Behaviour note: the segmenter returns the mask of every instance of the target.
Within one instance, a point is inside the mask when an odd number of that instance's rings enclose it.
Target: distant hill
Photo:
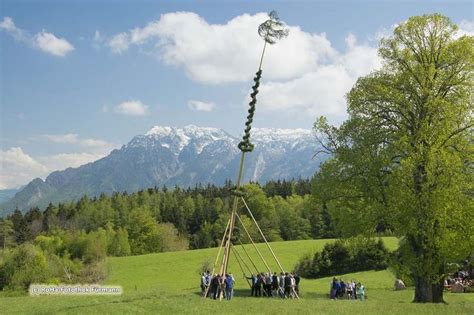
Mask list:
[[[197,127],[192,125],[181,128],[155,126],[144,135],[138,135],[120,149],[114,150],[107,156],[94,162],[79,167],[51,173],[44,181],[38,178],[33,180],[7,202],[0,205],[3,214],[10,213],[17,207],[23,211],[33,206],[44,208],[50,202],[58,202],[77,199],[84,195],[94,196],[104,193],[108,194],[119,191],[136,191],[144,188],[164,185],[188,187],[198,183],[222,185],[226,179],[235,179],[240,157],[237,145],[240,140],[221,129]],[[252,141],[256,146],[255,150],[246,156],[244,176],[244,181],[254,181],[265,182],[272,179],[310,178],[319,167],[322,157],[313,158],[317,148],[317,142],[311,130],[299,129],[253,129]]]
[[[4,190],[0,190],[0,203],[10,200],[20,189],[2,189]]]

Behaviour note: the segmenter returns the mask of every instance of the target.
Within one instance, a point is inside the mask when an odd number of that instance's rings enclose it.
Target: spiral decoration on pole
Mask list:
[[[255,146],[250,141],[250,132],[256,107],[258,90],[262,73],[262,64],[265,52],[266,45],[267,43],[271,45],[276,43],[280,39],[284,38],[289,35],[289,30],[286,28],[284,23],[280,20],[276,11],[271,11],[269,14],[269,19],[259,25],[258,33],[265,41],[260,61],[259,68],[254,79],[255,84],[252,87],[253,92],[250,94],[251,98],[249,105],[247,120],[244,126],[246,126],[242,140],[238,145],[238,148],[243,152],[252,152]]]

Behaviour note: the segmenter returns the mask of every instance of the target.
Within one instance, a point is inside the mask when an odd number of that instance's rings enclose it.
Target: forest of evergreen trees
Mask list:
[[[117,256],[193,248],[203,248],[217,246],[225,229],[230,209],[232,182],[228,181],[221,187],[210,185],[184,189],[177,187],[172,188],[152,188],[132,193],[116,193],[111,196],[103,195],[93,198],[84,196],[77,202],[50,204],[43,212],[34,207],[24,214],[18,210],[0,221],[3,227],[0,245],[4,247],[37,241],[38,237],[66,235],[73,239],[104,232],[108,238],[107,255]],[[311,197],[311,181],[301,179],[289,181],[271,181],[263,185],[252,183],[245,186],[249,206],[270,241],[333,237],[334,235],[328,213],[323,206],[315,202]],[[261,240],[258,232],[242,208],[242,218],[254,239]],[[242,234],[241,241],[248,241]]]

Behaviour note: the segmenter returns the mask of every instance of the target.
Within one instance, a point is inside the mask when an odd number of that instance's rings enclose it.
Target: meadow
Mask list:
[[[354,279],[361,282],[366,286],[368,299],[364,302],[344,300],[331,301],[327,297],[331,277],[313,280],[301,279],[301,300],[286,300],[250,297],[248,286],[235,260],[231,260],[230,268],[236,279],[235,298],[231,301],[218,301],[202,299],[199,294],[199,269],[205,261],[214,261],[217,248],[153,254],[108,259],[109,276],[102,284],[121,285],[125,292],[120,296],[45,296],[33,297],[22,295],[10,296],[0,295],[0,314],[96,314],[125,313],[182,314],[210,314],[218,312],[224,314],[352,314],[474,314],[474,294],[445,294],[446,304],[412,304],[413,290],[393,291],[394,276],[387,270],[354,273],[340,276],[345,280]],[[290,270],[302,255],[309,252],[321,250],[327,240],[309,240],[305,241],[278,242],[271,244],[286,269]],[[384,238],[388,249],[394,249],[398,246],[396,238]],[[268,261],[272,262],[264,244],[259,244],[261,251],[267,254]],[[270,266],[276,269],[276,262]]]

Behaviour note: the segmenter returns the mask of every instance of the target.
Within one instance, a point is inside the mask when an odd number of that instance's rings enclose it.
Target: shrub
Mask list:
[[[301,258],[295,267],[295,271],[305,278],[315,278],[347,273],[352,272],[370,270],[379,270],[387,268],[388,265],[389,253],[381,240],[375,241],[371,239],[354,238],[347,240],[337,240],[336,242],[326,244],[321,252],[317,252],[312,255],[307,254]]]
[[[50,276],[47,263],[47,259],[41,250],[33,245],[28,243],[25,243],[7,253],[0,267],[0,289],[20,290],[27,289],[31,283],[42,282],[46,282]]]

